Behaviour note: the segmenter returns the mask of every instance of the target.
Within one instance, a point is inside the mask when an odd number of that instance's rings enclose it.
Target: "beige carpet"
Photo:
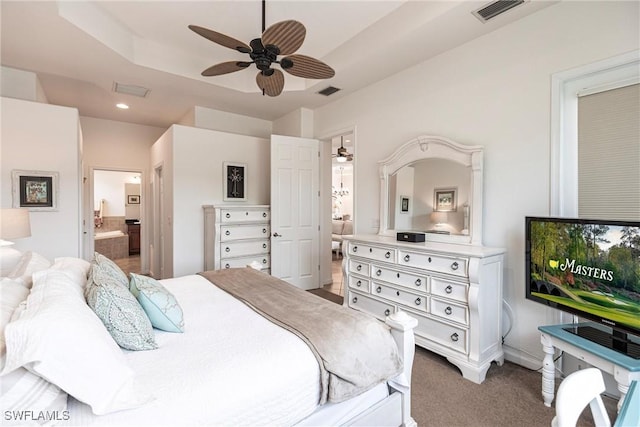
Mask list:
[[[494,363],[489,370],[485,381],[479,385],[463,379],[458,369],[444,358],[417,346],[412,376],[412,414],[419,426],[471,426],[475,427],[518,426],[542,426],[549,427],[555,414],[554,408],[548,408],[544,405],[541,393],[541,373],[507,362],[501,368]],[[617,401],[603,396],[611,420],[614,420]],[[589,409],[581,415],[578,426],[594,426]]]

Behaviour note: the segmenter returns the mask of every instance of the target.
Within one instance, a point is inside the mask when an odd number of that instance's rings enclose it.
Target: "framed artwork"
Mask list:
[[[12,170],[12,195],[14,208],[21,208],[25,207],[32,211],[58,211],[59,185],[59,172],[19,170]]]
[[[400,196],[400,213],[402,213],[407,214],[409,211],[409,207],[410,201],[409,197],[405,196]]]
[[[223,162],[223,201],[247,201],[247,165],[243,163]]]
[[[128,199],[127,202],[129,204],[140,204],[140,195],[128,195],[127,198]]]
[[[452,212],[457,210],[457,203],[456,198],[457,188],[443,188],[439,189],[434,189],[434,211],[447,212]]]

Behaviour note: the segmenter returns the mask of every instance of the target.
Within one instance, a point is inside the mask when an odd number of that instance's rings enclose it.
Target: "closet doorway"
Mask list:
[[[142,175],[141,171],[93,169],[92,182],[92,192],[89,202],[93,204],[93,236],[94,250],[112,260],[128,275],[130,272],[141,274],[142,270],[141,256],[144,249],[141,238],[144,216],[142,187]]]

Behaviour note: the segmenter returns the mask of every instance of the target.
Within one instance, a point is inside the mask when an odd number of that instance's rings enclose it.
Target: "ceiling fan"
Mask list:
[[[353,154],[349,153],[346,148],[344,148],[343,142],[343,138],[341,135],[341,146],[337,149],[337,153],[332,155],[333,159],[335,157],[337,162],[343,162],[352,161],[353,159]]]
[[[274,24],[265,30],[265,0],[262,0],[262,37],[253,39],[248,45],[231,37],[206,28],[195,25],[188,25],[190,29],[203,37],[220,45],[249,55],[251,61],[228,61],[211,66],[202,72],[202,76],[215,76],[235,72],[249,67],[253,63],[259,71],[256,77],[256,82],[263,94],[274,97],[280,95],[284,86],[284,74],[278,69],[272,68],[272,64],[279,64],[281,69],[294,76],[311,79],[326,79],[334,76],[335,72],[330,66],[314,58],[300,54],[294,54],[304,42],[306,30],[303,24],[295,20],[286,20]],[[279,55],[287,55],[279,59]]]

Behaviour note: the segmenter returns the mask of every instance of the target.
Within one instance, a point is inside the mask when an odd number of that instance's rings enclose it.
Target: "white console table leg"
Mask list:
[[[554,347],[551,340],[545,334],[541,334],[541,340],[545,356],[543,361],[542,376],[542,393],[545,406],[550,407],[554,398],[555,386],[555,378],[554,351]]]

